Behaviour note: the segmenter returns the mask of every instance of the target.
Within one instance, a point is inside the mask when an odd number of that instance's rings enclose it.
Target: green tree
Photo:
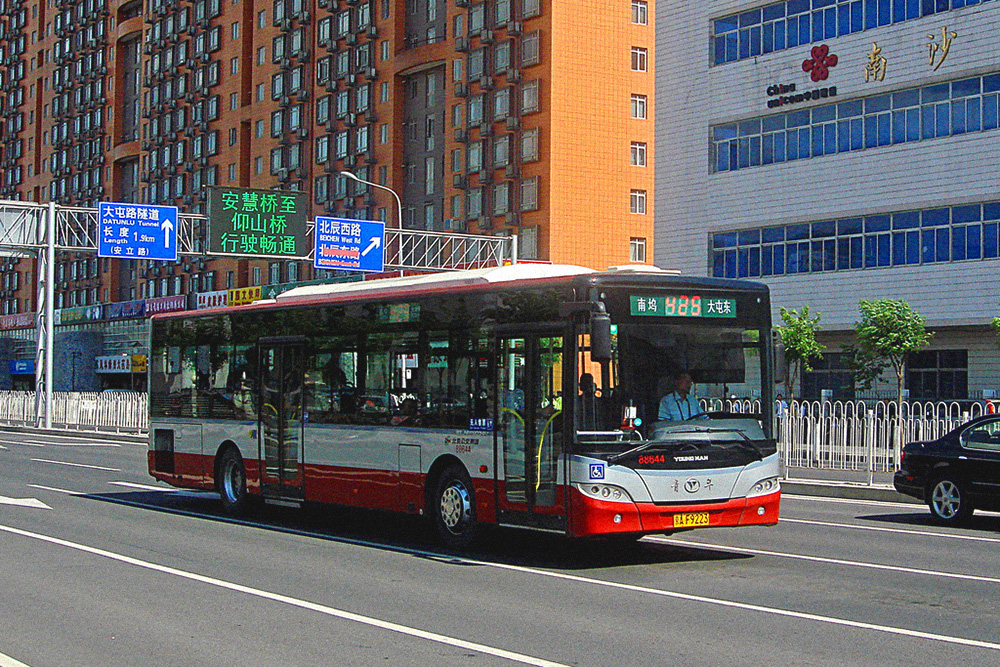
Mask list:
[[[864,389],[870,389],[874,383],[885,371],[887,367],[891,367],[896,377],[898,415],[897,426],[897,442],[902,445],[903,390],[907,358],[909,354],[916,352],[928,345],[933,334],[925,329],[925,318],[911,308],[906,301],[889,299],[860,300],[861,319],[856,325],[856,346],[852,350],[856,378]]]
[[[820,314],[810,318],[809,307],[805,305],[800,313],[792,309],[780,308],[780,316],[785,325],[777,328],[785,351],[785,358],[789,365],[789,376],[788,387],[790,396],[796,385],[797,380],[801,372],[807,372],[812,370],[811,361],[821,358],[825,346],[816,340],[816,332],[820,330],[819,322],[821,318]]]

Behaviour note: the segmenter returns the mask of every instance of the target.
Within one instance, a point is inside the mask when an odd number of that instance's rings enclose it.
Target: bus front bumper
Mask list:
[[[670,533],[691,528],[760,525],[773,525],[778,522],[781,492],[749,498],[737,498],[722,502],[686,505],[659,505],[652,503],[612,502],[594,499],[573,488],[571,492],[571,509],[570,535],[580,537],[635,533],[649,534]]]

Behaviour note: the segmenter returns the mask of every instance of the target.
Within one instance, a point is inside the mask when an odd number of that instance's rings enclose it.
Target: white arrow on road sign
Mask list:
[[[11,505],[44,509],[52,509],[52,508],[40,500],[33,498],[27,498],[19,499],[0,496],[0,504]]]
[[[170,220],[164,220],[160,226],[164,233],[164,247],[167,248],[169,247],[170,235],[173,228],[173,223],[170,222]]]
[[[369,244],[366,248],[361,254],[362,257],[367,256],[372,250],[380,247],[381,243],[381,237],[376,236],[372,238]]]

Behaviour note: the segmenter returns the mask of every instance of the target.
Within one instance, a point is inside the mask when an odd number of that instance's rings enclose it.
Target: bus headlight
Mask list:
[[[762,480],[756,483],[751,489],[747,495],[747,497],[752,497],[770,494],[780,490],[780,483],[779,478],[774,477]]]
[[[614,485],[594,483],[579,483],[575,485],[584,495],[596,499],[611,502],[625,502],[629,503],[633,502],[627,491],[620,487]]]

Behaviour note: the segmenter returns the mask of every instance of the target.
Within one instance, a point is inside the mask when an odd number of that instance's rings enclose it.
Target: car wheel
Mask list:
[[[475,509],[475,500],[471,480],[463,468],[456,465],[446,469],[439,479],[434,497],[434,515],[439,534],[444,542],[451,548],[463,548],[469,546],[474,540],[477,534],[477,523]]]
[[[241,456],[235,448],[227,448],[222,455],[218,466],[219,474],[216,484],[225,513],[234,516],[240,515],[246,512],[249,500],[246,482],[245,467]]]
[[[951,477],[942,477],[931,484],[927,499],[930,510],[935,519],[946,525],[956,525],[964,522],[973,514],[973,506],[963,483]]]

